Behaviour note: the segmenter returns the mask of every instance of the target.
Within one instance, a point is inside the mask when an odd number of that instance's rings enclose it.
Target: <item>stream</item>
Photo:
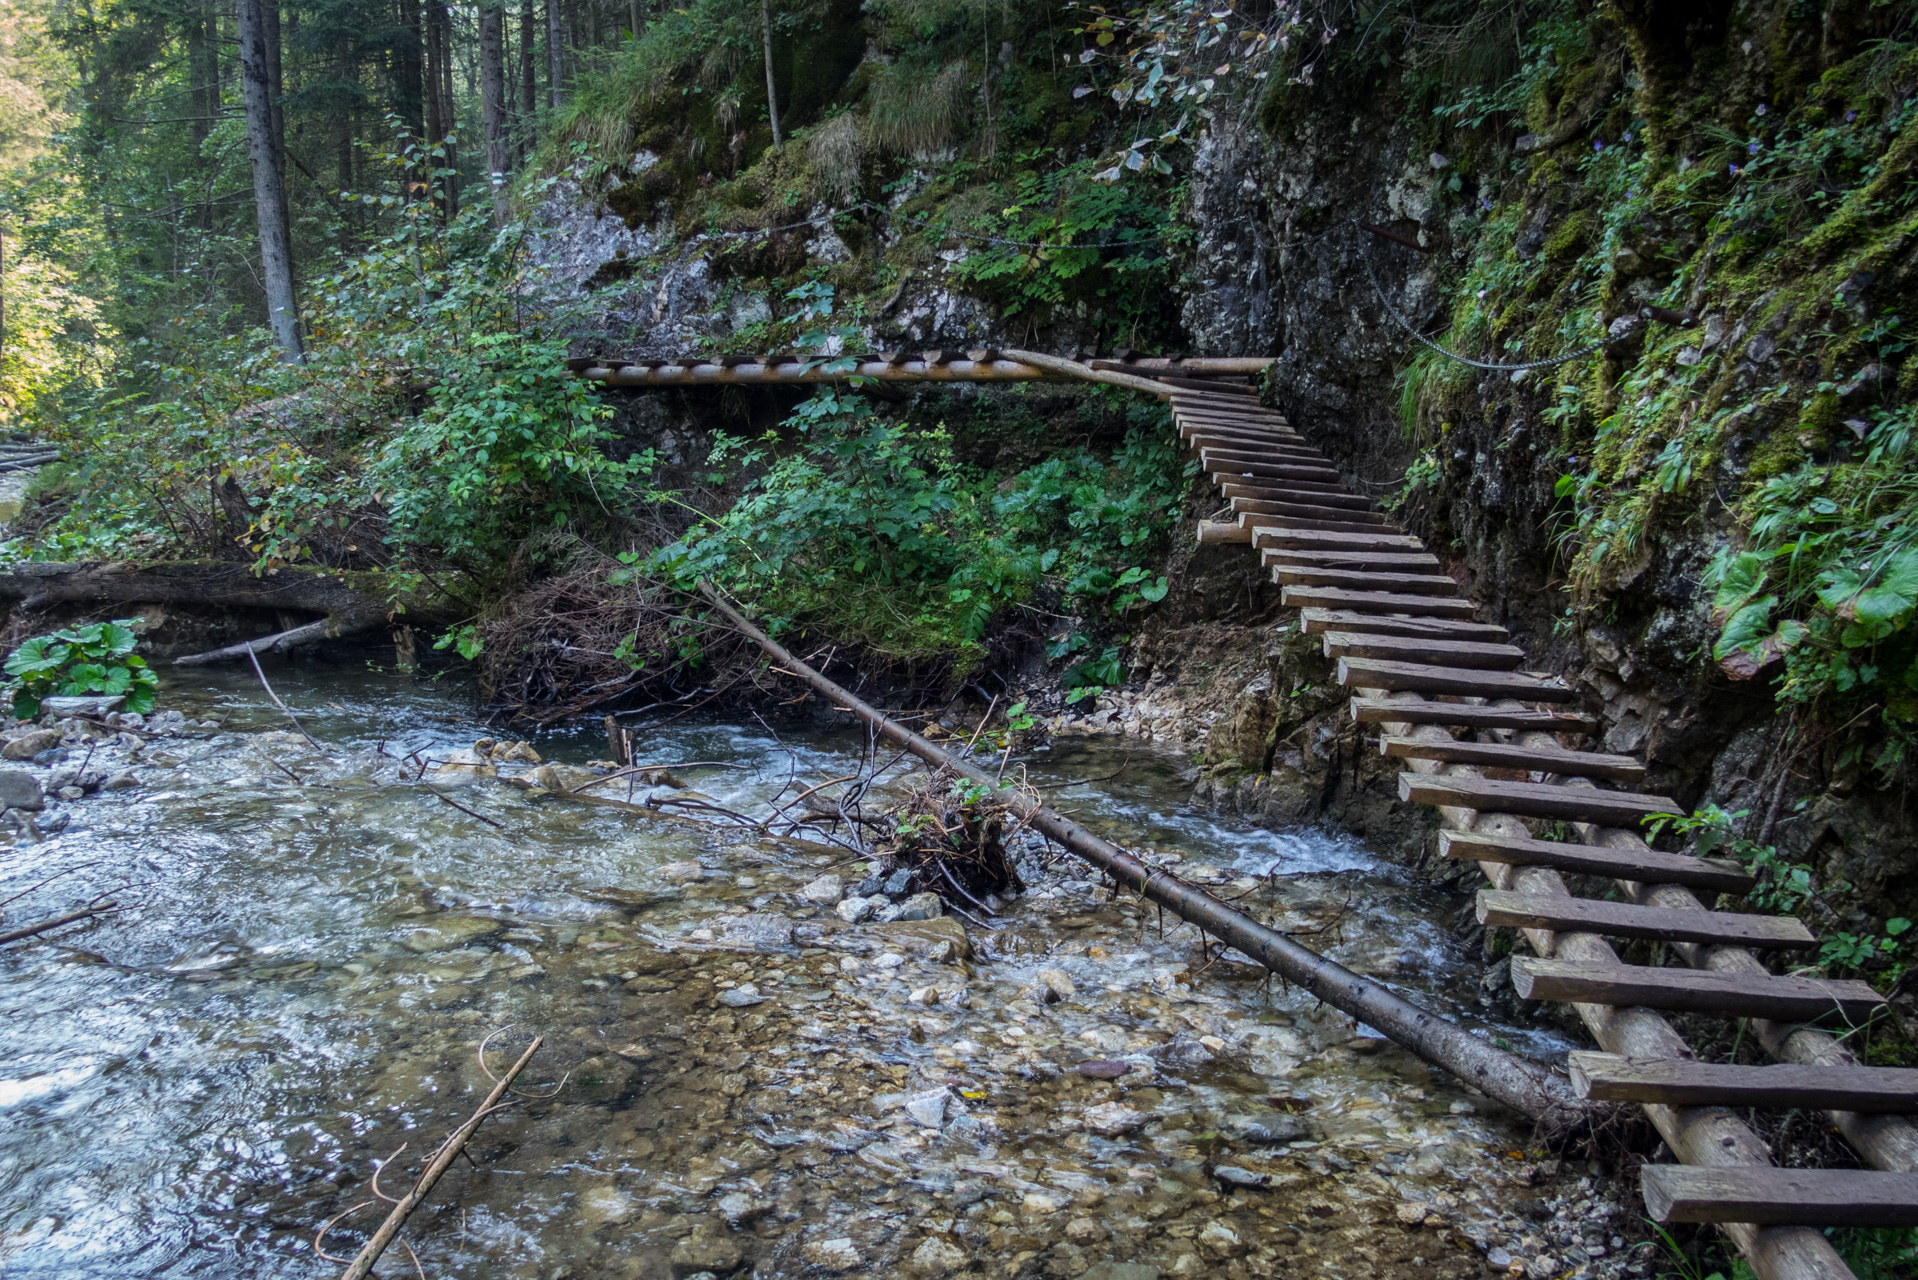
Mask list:
[[[491,1033],[494,1072],[543,1034],[514,1104],[491,1118],[406,1231],[427,1277],[1051,1276],[1133,1280],[1204,1275],[1447,1276],[1647,1273],[1611,1184],[1532,1149],[1528,1127],[1349,1020],[1111,892],[1076,863],[1033,844],[1019,856],[1027,888],[992,930],[953,919],[846,924],[817,881],[861,874],[829,847],[676,824],[441,768],[416,785],[417,759],[445,760],[487,734],[466,694],[391,675],[277,662],[268,674],[322,749],[291,732],[246,668],[168,674],[160,703],[202,726],[67,743],[50,762],[132,772],[135,784],[59,802],[0,854],[6,897],[73,868],[5,909],[8,927],[40,919],[109,887],[130,910],[8,948],[0,960],[0,1276],[333,1277],[312,1245],[320,1225],[371,1198],[368,1177],[403,1146],[381,1189],[395,1196],[490,1087],[474,1050]],[[1186,807],[1183,758],[1076,737],[1022,757],[1029,779],[1082,822],[1229,897],[1409,996],[1536,1057],[1560,1057],[1572,1044],[1547,1031],[1485,1022],[1478,955],[1455,937],[1462,902],[1346,837],[1233,826]],[[718,804],[756,812],[792,777],[818,782],[858,769],[864,736],[685,721],[638,733],[642,762],[707,762],[684,779]],[[606,752],[597,728],[531,743],[545,760],[579,765]],[[349,1257],[385,1212],[377,1203],[347,1216],[327,1247]],[[415,1274],[397,1245],[379,1274]]]

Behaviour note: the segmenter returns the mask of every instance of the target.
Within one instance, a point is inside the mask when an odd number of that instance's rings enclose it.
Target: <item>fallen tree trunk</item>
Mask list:
[[[1550,1134],[1566,1134],[1602,1110],[1573,1094],[1569,1080],[1540,1065],[1509,1053],[1297,943],[1161,869],[1154,868],[1028,796],[1013,790],[999,791],[999,780],[885,716],[801,661],[758,629],[706,583],[700,593],[736,628],[760,645],[778,668],[799,677],[895,743],[934,766],[948,768],[993,792],[1035,829],[1141,896],[1157,903],[1422,1058],[1450,1072],[1480,1092],[1542,1123]]]
[[[403,615],[411,623],[451,617],[455,609],[443,599],[399,587],[392,576],[382,572],[289,567],[258,573],[246,564],[186,561],[135,565],[113,562],[25,563],[0,576],[0,600],[16,601],[21,609],[34,613],[58,605],[118,607],[151,604],[318,614],[317,620],[224,648],[175,660],[181,666],[247,656],[248,652],[277,651],[380,627]]]

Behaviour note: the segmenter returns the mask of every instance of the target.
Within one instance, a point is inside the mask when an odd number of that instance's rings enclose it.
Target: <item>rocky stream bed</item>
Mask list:
[[[0,957],[7,1033],[0,1046],[0,1270],[19,1276],[337,1275],[311,1247],[320,1224],[367,1198],[367,1177],[405,1142],[386,1189],[404,1180],[487,1089],[474,1049],[491,1032],[495,1070],[537,1033],[547,1037],[514,1105],[492,1118],[407,1232],[429,1277],[1046,1276],[1645,1276],[1658,1262],[1620,1183],[1533,1148],[1528,1128],[1357,1025],[1129,902],[1037,842],[1016,849],[1026,889],[989,928],[886,893],[847,852],[664,821],[555,794],[599,744],[585,738],[482,745],[459,700],[393,677],[273,673],[319,746],[286,729],[244,673],[201,675],[163,698],[178,714],[100,724],[70,720],[10,751],[10,767],[51,791],[44,808],[9,810],[8,893],[72,870],[5,909],[10,927],[109,888],[129,909]],[[1345,838],[1229,826],[1184,808],[1183,757],[1094,737],[1060,739],[1025,762],[1055,804],[1323,946],[1339,959],[1526,1051],[1550,1057],[1572,1047],[1550,1032],[1487,1020],[1476,955],[1455,939],[1457,901]],[[858,738],[686,722],[641,734],[642,760],[714,763],[680,777],[718,805],[751,810],[789,779],[846,774],[865,746]],[[375,1215],[350,1217],[328,1246],[349,1253]]]

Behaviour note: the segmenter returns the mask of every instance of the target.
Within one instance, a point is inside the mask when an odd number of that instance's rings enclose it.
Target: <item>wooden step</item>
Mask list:
[[[1179,411],[1176,419],[1182,434],[1196,430],[1228,432],[1237,435],[1309,444],[1301,435],[1282,419],[1256,417],[1240,413],[1223,413],[1207,411]]]
[[[1513,956],[1510,969],[1515,990],[1523,999],[1596,1004],[1615,1007],[1642,1006],[1656,1009],[1714,1014],[1730,1018],[1757,1017],[1783,1021],[1807,1021],[1834,1015],[1853,1023],[1880,1010],[1885,1001],[1864,981],[1724,973],[1702,970],[1619,965],[1607,968],[1583,962]]]
[[[1239,395],[1256,403],[1259,392],[1253,386],[1220,382],[1216,380],[1184,377],[1160,373],[1155,380],[1163,383],[1169,388],[1210,394],[1215,392],[1222,398],[1227,395]]]
[[[1213,395],[1185,388],[1174,389],[1168,400],[1169,404],[1176,409],[1192,408],[1201,410],[1220,409],[1234,413],[1284,420],[1284,415],[1277,410],[1256,401],[1246,402],[1241,397]]]
[[[1641,1185],[1648,1214],[1659,1223],[1745,1223],[1763,1225],[1887,1228],[1918,1226],[1918,1173],[1894,1173],[1871,1170],[1790,1169],[1763,1166],[1716,1167],[1654,1164],[1640,1167]]]
[[[1918,1113],[1918,1069],[1839,1065],[1829,1066],[1794,1064],[1739,1065],[1680,1060],[1649,1060],[1590,1051],[1573,1051],[1569,1056],[1571,1082],[1578,1095],[1600,1101],[1636,1102],[1676,1106],[1754,1106],[1877,1113]]]
[[[1441,565],[1436,557],[1422,551],[1408,551],[1400,552],[1267,548],[1262,551],[1262,562],[1269,566],[1283,564],[1310,566],[1353,568],[1372,567],[1397,572],[1413,569],[1437,569]]]
[[[1260,518],[1253,523],[1255,540],[1258,530],[1265,528],[1285,528],[1307,531],[1340,532],[1399,532],[1398,526],[1385,523],[1370,523],[1383,520],[1373,512],[1339,511],[1338,515],[1345,518],[1335,519],[1293,514],[1299,509],[1295,504],[1270,502],[1235,485],[1224,485],[1222,489],[1226,497],[1236,502],[1244,498],[1282,509],[1266,513],[1258,513]]]
[[[1429,760],[1574,777],[1588,777],[1626,783],[1642,782],[1646,767],[1631,756],[1473,741],[1431,742],[1412,738],[1387,736],[1381,739],[1381,752],[1388,757]]]
[[[1290,442],[1281,438],[1276,439],[1219,432],[1211,429],[1189,432],[1186,437],[1189,447],[1200,450],[1209,449],[1243,452],[1256,452],[1262,456],[1298,461],[1305,464],[1329,465],[1323,454],[1307,446]]]
[[[1337,480],[1337,470],[1321,456],[1306,448],[1276,443],[1254,442],[1234,440],[1218,444],[1215,437],[1195,437],[1191,444],[1206,457],[1217,457],[1233,463],[1246,462],[1277,462],[1300,467],[1311,467],[1332,472],[1332,479]]]
[[[1676,883],[1703,890],[1741,894],[1749,890],[1755,879],[1735,863],[1646,850],[1620,850],[1607,847],[1513,836],[1500,836],[1442,831],[1438,839],[1442,857],[1514,865],[1547,867],[1566,872],[1598,875],[1643,883]]]
[[[1322,632],[1324,655],[1333,658],[1351,657],[1434,663],[1457,668],[1513,670],[1524,660],[1524,651],[1512,645],[1455,640],[1429,636],[1411,636],[1355,632]]]
[[[1401,800],[1432,805],[1598,824],[1609,827],[1638,829],[1645,817],[1664,813],[1681,814],[1686,812],[1669,798],[1591,788],[1487,779],[1467,776],[1422,774],[1407,772],[1399,774],[1399,793]]]
[[[1337,632],[1466,640],[1496,643],[1504,641],[1509,633],[1498,625],[1453,619],[1405,618],[1332,609],[1309,608],[1301,610],[1301,621],[1306,634]]]
[[[1280,563],[1270,567],[1271,579],[1278,583],[1406,593],[1419,595],[1450,596],[1458,594],[1458,583],[1447,575],[1366,571],[1347,568],[1305,566]]]
[[[1290,505],[1308,505],[1320,508],[1334,508],[1353,514],[1349,517],[1368,523],[1385,521],[1385,516],[1372,510],[1369,500],[1343,491],[1335,487],[1319,488],[1313,483],[1292,481],[1281,485],[1258,485],[1266,495],[1280,495],[1248,500],[1263,502],[1279,507]],[[1280,514],[1275,509],[1269,514]]]
[[[1378,534],[1339,534],[1297,530],[1272,529],[1266,531],[1261,547],[1294,549],[1367,551],[1372,550],[1391,551],[1395,550],[1420,551],[1424,545],[1415,537],[1408,535]]]
[[[1604,936],[1746,947],[1754,949],[1809,950],[1819,944],[1800,919],[1789,917],[1717,912],[1701,909],[1673,909],[1567,896],[1530,894],[1486,888],[1477,894],[1478,922],[1492,926],[1590,933]]]
[[[1339,483],[1339,472],[1334,468],[1290,463],[1247,451],[1222,451],[1206,449],[1201,451],[1201,463],[1207,471],[1231,472],[1243,476],[1263,477],[1289,481],[1310,481],[1335,485]]]
[[[1313,607],[1367,613],[1382,613],[1451,618],[1470,618],[1476,609],[1471,601],[1458,597],[1424,596],[1305,586],[1285,586],[1280,599],[1285,606],[1300,608]]]
[[[1270,505],[1267,511],[1255,513],[1277,521],[1290,520],[1314,520],[1358,527],[1385,527],[1383,515],[1369,511],[1308,501],[1317,495],[1255,485],[1230,476],[1215,476],[1227,498],[1242,496],[1253,497]],[[1254,526],[1263,522],[1241,520]]]
[[[1354,721],[1361,724],[1385,723],[1433,724],[1480,729],[1494,728],[1589,734],[1597,728],[1594,718],[1575,712],[1520,709],[1420,699],[1395,699],[1355,697],[1350,700],[1350,711]]]
[[[1564,702],[1576,701],[1577,693],[1554,678],[1517,671],[1486,671],[1409,662],[1362,658],[1345,658],[1338,661],[1337,680],[1342,685],[1384,690],[1494,698],[1512,698],[1527,701]]]

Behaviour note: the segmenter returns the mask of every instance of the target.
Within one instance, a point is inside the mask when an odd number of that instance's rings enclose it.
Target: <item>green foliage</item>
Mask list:
[[[608,460],[607,410],[587,384],[567,373],[560,318],[538,311],[522,258],[524,227],[496,232],[479,210],[443,223],[430,191],[414,201],[365,195],[364,204],[388,208],[396,229],[308,287],[312,356],[304,366],[286,367],[258,340],[209,341],[189,362],[153,365],[151,393],[100,399],[62,424],[56,433],[79,462],[69,482],[76,492],[63,517],[13,553],[48,558],[224,554],[237,541],[263,570],[299,562],[341,567],[453,566],[484,575],[536,528],[608,514],[631,479],[648,471],[651,459]],[[431,166],[435,159],[410,146],[386,159],[396,172]]]
[[[944,428],[920,431],[881,418],[865,399],[826,389],[801,406],[787,424],[798,438],[790,449],[770,435],[748,450],[741,441],[723,441],[715,462],[765,470],[733,508],[652,557],[643,570],[689,585],[707,577],[735,597],[753,600],[775,633],[810,627],[902,659],[956,658],[963,667],[983,657],[986,626],[995,613],[1044,589],[1115,618],[1164,597],[1168,585],[1145,568],[1176,513],[1187,475],[1164,432],[1133,431],[1110,463],[1086,453],[1057,455],[994,487],[992,477],[957,463]]]
[[[130,619],[64,629],[27,640],[10,654],[3,669],[12,680],[12,714],[28,720],[39,714],[43,700],[50,696],[104,695],[125,697],[122,710],[144,714],[154,707],[158,681],[144,659],[133,652],[138,642]]]
[[[476,660],[484,651],[484,638],[477,625],[468,623],[448,630],[434,643],[433,648],[438,651],[453,650],[462,658],[470,662]]]

